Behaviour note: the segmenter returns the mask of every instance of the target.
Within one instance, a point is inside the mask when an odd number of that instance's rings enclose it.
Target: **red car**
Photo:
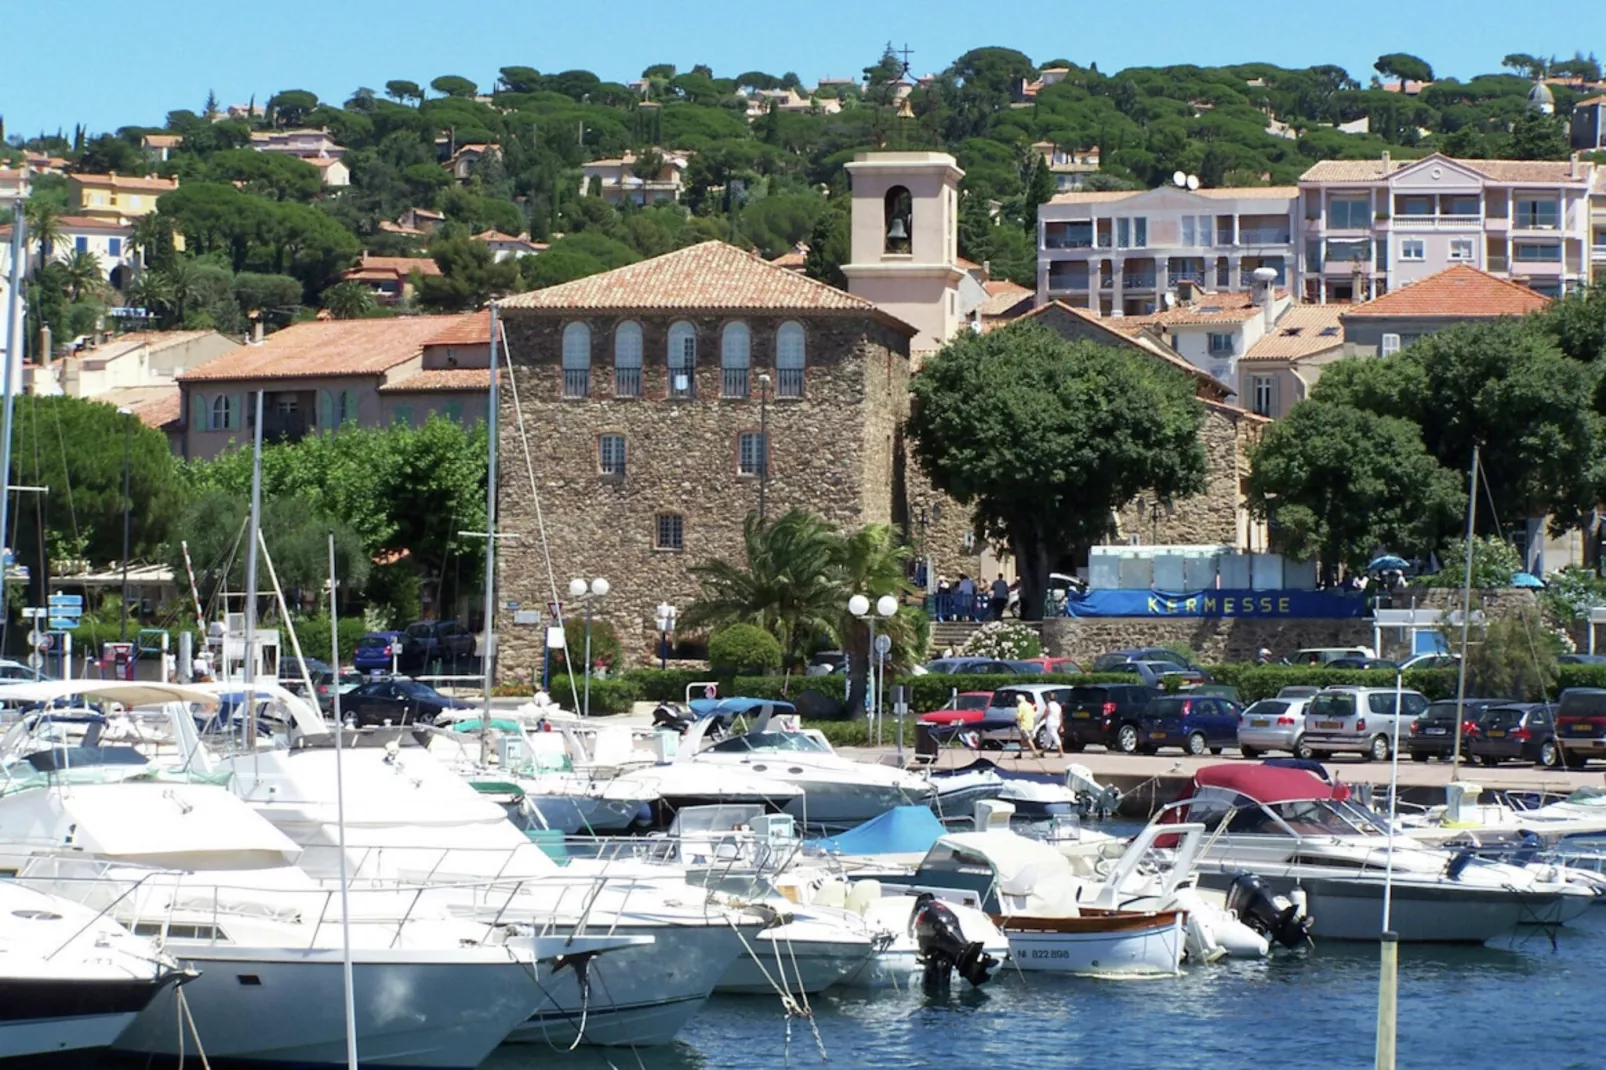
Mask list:
[[[1070,658],[1055,658],[1043,656],[1023,660],[1027,663],[1039,665],[1045,674],[1080,674],[1086,672],[1081,666]]]

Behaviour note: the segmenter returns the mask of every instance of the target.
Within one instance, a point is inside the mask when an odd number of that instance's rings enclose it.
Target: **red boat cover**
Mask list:
[[[1198,770],[1194,776],[1193,789],[1209,786],[1232,790],[1266,804],[1305,800],[1346,800],[1350,794],[1348,786],[1342,783],[1330,784],[1311,772],[1299,768],[1245,763],[1210,765]]]

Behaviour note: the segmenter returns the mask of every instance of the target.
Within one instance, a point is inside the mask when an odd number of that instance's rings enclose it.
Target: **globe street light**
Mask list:
[[[849,612],[855,617],[866,621],[869,635],[869,655],[876,657],[876,663],[866,664],[870,671],[868,683],[869,691],[869,704],[879,719],[881,687],[876,682],[875,665],[885,661],[876,643],[875,616],[871,615],[871,602],[866,595],[856,594],[850,598],[848,605]],[[875,614],[884,619],[891,619],[898,611],[898,600],[889,594],[878,597],[874,606]]]
[[[657,608],[656,620],[660,633],[661,669],[667,669],[668,634],[674,627],[677,612],[674,606],[666,602],[661,602]]]
[[[607,595],[612,587],[607,580],[599,577],[589,582],[577,577],[569,582],[569,592],[572,598],[582,601],[585,607],[584,672],[584,690],[582,716],[589,716],[589,693],[592,668],[591,659],[592,608],[595,601]]]

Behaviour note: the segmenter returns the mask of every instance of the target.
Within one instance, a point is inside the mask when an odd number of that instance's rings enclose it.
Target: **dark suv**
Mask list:
[[[420,621],[409,624],[402,636],[403,647],[399,660],[403,673],[417,675],[438,662],[448,669],[461,659],[470,658],[475,654],[476,638],[455,620]]]
[[[1413,761],[1425,762],[1432,757],[1448,760],[1453,756],[1456,736],[1456,699],[1433,701],[1408,728],[1409,735],[1403,740],[1405,749]],[[1469,743],[1477,735],[1477,723],[1484,712],[1492,707],[1512,705],[1516,700],[1508,698],[1470,698],[1462,700],[1462,755],[1470,754]]]
[[[1137,753],[1141,742],[1140,718],[1147,705],[1162,693],[1156,688],[1132,684],[1088,684],[1071,686],[1069,700],[1065,705],[1063,720],[1064,739],[1067,750],[1080,751],[1090,744],[1098,744],[1123,753]]]
[[[1558,768],[1562,763],[1561,753],[1555,738],[1555,704],[1514,704],[1489,707],[1478,720],[1478,731],[1471,741],[1470,753],[1486,766],[1497,766],[1501,761],[1514,759],[1535,763],[1546,768]]]
[[[1555,718],[1555,736],[1562,750],[1562,756],[1568,768],[1582,768],[1591,757],[1606,757],[1606,689],[1592,688],[1570,688],[1562,693]]]

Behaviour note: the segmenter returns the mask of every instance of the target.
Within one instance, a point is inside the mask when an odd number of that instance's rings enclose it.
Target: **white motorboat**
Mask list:
[[[1560,924],[1579,916],[1596,900],[1593,890],[1569,879],[1557,866],[1538,870],[1490,861],[1392,835],[1385,820],[1351,801],[1347,786],[1331,784],[1305,769],[1238,763],[1200,768],[1186,796],[1165,808],[1157,820],[1201,822],[1213,830],[1198,866],[1203,886],[1225,892],[1244,870],[1259,876],[1274,895],[1304,895],[1315,938],[1376,941],[1381,930],[1385,874],[1392,872],[1391,927],[1402,942],[1483,943],[1525,924]]]
[[[68,900],[49,896],[9,881],[0,881],[0,1044],[0,1060],[97,1050],[109,1047],[162,992],[184,978],[184,972],[148,940],[132,936],[108,917]]]
[[[785,804],[784,810],[808,826],[843,827],[858,824],[894,807],[910,804],[930,805],[935,794],[929,780],[898,768],[857,762],[838,755],[818,733],[796,730],[778,718],[778,710],[790,709],[789,704],[747,699],[726,699],[719,704],[738,715],[744,712],[759,711],[749,730],[706,744],[709,731],[719,720],[719,716],[704,716],[691,725],[682,740],[675,761],[710,775],[713,771],[761,774],[797,786],[804,795]]]

